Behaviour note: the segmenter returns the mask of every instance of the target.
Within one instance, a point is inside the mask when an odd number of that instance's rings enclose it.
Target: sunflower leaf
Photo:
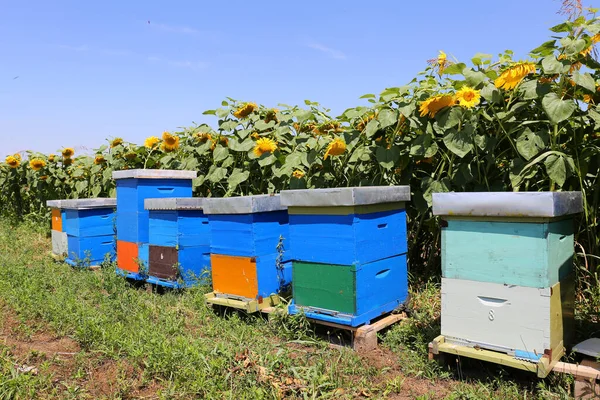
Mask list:
[[[545,74],[559,74],[566,73],[570,67],[570,63],[565,60],[559,60],[552,54],[545,57],[542,61],[542,68]]]
[[[458,156],[462,158],[467,154],[474,148],[473,139],[473,129],[471,125],[466,125],[460,132],[455,129],[450,129],[443,139],[444,143],[448,149]]]
[[[545,57],[551,54],[553,54],[556,49],[556,40],[551,40],[544,43],[538,47],[532,50],[531,50],[530,54],[537,55],[539,55]]]
[[[481,89],[480,93],[483,98],[490,103],[499,103],[503,101],[500,91],[492,84],[487,84]]]
[[[444,74],[453,75],[463,74],[462,73],[466,66],[466,64],[462,63],[457,63],[449,66],[444,69]]]
[[[394,167],[395,164],[399,161],[400,157],[400,150],[397,146],[393,146],[389,149],[384,148],[386,147],[379,146],[376,151],[376,158],[380,165],[388,170]]]
[[[480,71],[474,71],[470,68],[465,68],[463,71],[463,75],[465,76],[467,85],[468,85],[474,88],[481,84],[482,83],[487,80],[487,76],[482,72]]]
[[[580,72],[576,71],[572,74],[572,78],[575,83],[580,86],[592,92],[596,92],[596,85],[594,80],[592,76],[588,73],[587,72],[582,74]]]
[[[218,162],[223,160],[229,155],[229,151],[227,147],[217,146],[214,151],[213,154],[213,158],[214,162]]]
[[[392,125],[396,123],[398,118],[397,114],[394,110],[388,109],[382,109],[379,113],[377,117],[377,119],[379,122],[380,128],[385,128]]]
[[[247,171],[243,171],[239,168],[235,168],[230,175],[227,180],[229,187],[230,190],[234,189],[241,183],[242,183],[247,180],[251,172]]]
[[[528,161],[538,154],[547,147],[548,136],[542,133],[533,132],[527,127],[522,133],[516,140],[516,145],[517,149],[522,156]]]
[[[558,97],[556,93],[551,92],[545,95],[542,100],[542,106],[544,110],[553,124],[557,124],[569,118],[575,110],[576,106],[575,102],[571,101],[563,100]]]
[[[548,176],[559,186],[562,187],[564,184],[568,176],[567,165],[562,155],[550,154],[544,162]]]
[[[374,119],[370,121],[369,122],[365,129],[365,133],[367,137],[371,137],[376,133],[380,126],[380,122]]]

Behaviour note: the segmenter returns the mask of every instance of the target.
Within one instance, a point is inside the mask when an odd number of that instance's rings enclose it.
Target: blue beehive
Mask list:
[[[411,198],[408,186],[391,187],[368,187],[298,190],[282,191],[281,196],[283,205],[288,207],[293,264],[292,272],[293,299],[288,309],[291,314],[303,312],[310,318],[352,326],[362,325],[401,306],[408,296],[407,270],[406,258],[407,246],[405,203]]]
[[[145,199],[145,207],[149,212],[148,282],[174,288],[188,287],[199,283],[206,282],[210,271],[210,230],[208,218],[203,212],[203,198],[166,198],[164,199]]]
[[[63,227],[67,236],[67,257],[65,261],[71,265],[87,267],[97,266],[108,256],[110,260],[114,259],[115,251],[115,212],[116,200],[112,198],[99,198],[97,199],[85,199],[61,200],[60,206],[64,211]]]
[[[290,252],[287,245],[288,227],[288,215],[285,207],[281,206],[279,195],[260,195],[228,198],[207,198],[204,202],[204,213],[208,216],[211,233],[211,273],[214,292],[206,297],[210,303],[243,308],[251,312],[279,302],[279,295],[286,291],[291,279]]]
[[[116,181],[117,203],[117,272],[133,279],[145,279],[145,271],[140,271],[140,264],[147,266],[144,262],[149,259],[149,213],[144,207],[144,199],[152,198],[192,197],[192,181],[197,175],[197,171],[159,170],[138,170],[126,170],[113,172],[113,177]]]

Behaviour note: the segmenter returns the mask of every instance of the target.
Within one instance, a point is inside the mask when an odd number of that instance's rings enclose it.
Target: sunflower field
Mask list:
[[[478,53],[468,62],[453,60],[443,52],[429,62],[427,67],[405,86],[388,88],[378,95],[368,94],[361,96],[370,104],[346,110],[336,118],[316,102],[306,101],[303,106],[280,105],[276,109],[228,98],[217,108],[203,113],[215,117],[214,126],[204,124],[149,137],[140,145],[117,138],[98,148],[93,155],[79,155],[69,146],[49,155],[30,152],[8,156],[0,166],[0,213],[6,217],[20,219],[27,215],[47,217],[45,201],[50,199],[114,196],[113,171],[138,168],[198,170],[194,185],[195,196],[235,196],[277,192],[283,189],[337,187],[373,185],[410,185],[413,197],[409,208],[412,272],[424,277],[435,274],[439,265],[439,225],[431,213],[432,192],[459,191],[533,191],[580,190],[584,193],[585,205],[577,241],[582,261],[592,273],[598,263],[600,232],[598,228],[598,212],[600,204],[600,73],[595,46],[600,40],[600,22],[593,9],[588,16],[574,15],[565,22],[551,28],[552,38],[530,52],[528,59],[515,61],[511,50],[497,56]]]

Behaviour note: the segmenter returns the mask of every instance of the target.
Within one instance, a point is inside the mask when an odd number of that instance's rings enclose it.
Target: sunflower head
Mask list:
[[[241,119],[246,117],[252,113],[257,107],[256,103],[250,102],[246,103],[236,110],[233,114],[236,118]]]
[[[257,157],[259,157],[266,153],[273,153],[277,148],[277,143],[271,139],[266,137],[262,137],[264,138],[259,138],[256,142],[254,147],[253,152]]]
[[[103,155],[99,154],[98,153],[95,157],[94,162],[95,165],[100,165],[105,163],[106,161],[105,157]]]
[[[278,109],[274,108],[269,110],[268,110],[265,116],[264,121],[266,123],[273,121],[277,123],[278,122],[277,115],[276,115],[279,111]]]
[[[196,133],[193,135],[196,140],[201,143],[205,143],[209,140],[212,140],[212,137],[210,133],[200,132],[198,133]]]
[[[480,91],[467,86],[463,86],[456,94],[456,99],[459,105],[466,108],[471,108],[479,104],[480,100]]]
[[[160,141],[161,140],[157,137],[155,136],[151,136],[147,138],[146,138],[144,142],[144,146],[149,149],[153,149],[157,146]]]
[[[46,166],[46,162],[44,160],[37,158],[33,158],[35,159],[30,160],[29,165],[34,171],[38,171]]]
[[[75,153],[74,149],[72,148],[64,148],[62,151],[62,155],[64,158],[68,158],[72,157]]]
[[[41,180],[45,180],[43,181],[47,180],[48,176],[46,175],[41,176],[38,178]]]
[[[124,156],[125,159],[129,160],[133,160],[137,157],[137,153],[136,153],[132,151],[128,151]]]
[[[324,157],[324,159],[326,159],[330,156],[338,156],[343,154],[346,150],[346,144],[344,140],[339,137],[336,137],[335,139],[331,141],[327,147]]]
[[[216,144],[218,143],[225,147],[229,146],[228,145],[228,138],[224,136],[219,136],[218,139],[211,138],[212,143],[211,148],[211,150],[214,150],[216,148]]]
[[[110,144],[110,147],[113,148],[115,147],[123,144],[123,139],[121,138],[116,138],[112,140]]]
[[[72,158],[68,157],[64,157],[62,161],[63,165],[65,166],[69,166],[73,164],[73,162]]]
[[[361,132],[365,129],[366,125],[377,116],[376,111],[372,113],[366,114],[365,116],[361,117],[359,121],[355,124],[355,129]]]
[[[50,154],[48,157],[48,161],[50,162],[54,162],[55,160],[55,156],[54,154]]]
[[[20,159],[19,159],[13,155],[11,156],[7,156],[5,160],[6,164],[11,168],[18,168],[20,164]]]
[[[528,74],[536,72],[536,65],[531,62],[520,62],[515,64],[504,70],[498,78],[493,82],[497,88],[502,88],[506,90],[514,89]]]
[[[292,177],[296,178],[297,179],[302,179],[305,175],[305,173],[301,170],[296,170],[292,173]]]
[[[166,152],[176,151],[179,147],[179,137],[170,133],[165,131],[162,136],[163,142],[161,146],[162,150]]]
[[[432,118],[436,115],[437,112],[444,108],[453,106],[456,102],[455,96],[451,94],[444,94],[442,95],[437,95],[429,98],[422,102],[419,109],[421,117],[428,115]]]

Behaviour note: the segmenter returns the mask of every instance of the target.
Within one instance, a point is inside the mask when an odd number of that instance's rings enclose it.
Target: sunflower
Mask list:
[[[212,140],[212,138],[211,134],[207,133],[196,133],[193,135],[195,139],[201,143],[205,143],[209,140]]]
[[[259,157],[266,153],[270,153],[274,152],[277,148],[277,143],[274,141],[268,138],[261,138],[256,141],[256,143],[253,152],[257,157]]]
[[[46,162],[44,160],[37,158],[33,158],[35,159],[30,160],[29,165],[34,171],[38,171],[46,166]]]
[[[467,86],[463,86],[456,94],[456,99],[459,105],[467,108],[471,108],[479,104],[480,100],[480,91]]]
[[[163,140],[161,147],[163,151],[170,152],[175,150],[179,148],[179,137],[171,134],[168,132],[163,132],[162,138]]]
[[[295,170],[292,174],[293,177],[297,179],[302,179],[305,175],[305,173],[301,170]]]
[[[301,125],[298,123],[294,123],[293,125],[294,129],[298,132],[306,133],[309,132],[314,131],[315,127],[315,124],[311,122]]]
[[[106,160],[103,155],[99,154],[97,155],[96,155],[94,160],[94,164],[99,165],[100,165],[106,162]]]
[[[585,49],[579,53],[583,56],[586,56],[590,54],[592,51],[596,43],[600,42],[600,34],[596,34],[590,38],[591,42],[590,46]]]
[[[55,160],[55,156],[54,154],[50,154],[48,157],[48,161],[50,162],[54,162]]]
[[[147,138],[146,138],[144,142],[144,146],[147,148],[152,149],[154,149],[160,141],[161,140],[157,137],[155,136],[151,136]]]
[[[256,103],[255,103],[249,102],[251,103],[246,103],[236,111],[232,114],[239,119],[244,118],[251,114],[257,107]]]
[[[376,112],[369,114],[364,117],[361,117],[360,121],[355,125],[356,130],[362,132],[365,128],[368,123],[376,117]]]
[[[536,67],[534,63],[530,62],[522,62],[513,65],[507,69],[496,79],[494,83],[497,88],[502,88],[508,90],[515,88],[524,78],[528,74],[536,72]]]
[[[227,147],[228,143],[228,138],[223,136],[219,136],[218,141],[217,139],[213,139],[211,138],[212,143],[211,148],[211,150],[214,150],[216,146],[217,143],[219,143],[225,147]]]
[[[123,139],[121,138],[115,138],[115,139],[111,141],[110,147],[113,148],[122,144],[123,143]]]
[[[72,157],[75,153],[74,149],[72,148],[64,148],[62,151],[62,155],[64,158],[68,158]]]
[[[48,176],[46,175],[41,176],[38,178],[41,180],[45,180],[43,181],[47,180]]]
[[[18,153],[16,153],[12,156],[14,157],[19,161],[23,160],[22,159],[21,155]]]
[[[326,159],[330,156],[338,156],[342,154],[346,151],[346,143],[341,138],[337,137],[332,141],[331,141],[327,147],[324,157],[324,161]]]
[[[440,50],[439,53],[437,60],[438,69],[440,74],[443,74],[443,72],[448,65],[448,62],[446,53]]]
[[[446,107],[453,106],[456,102],[455,96],[450,94],[443,95],[437,95],[429,98],[423,102],[421,104],[419,109],[421,118],[422,117],[428,114],[433,118],[437,112]]]
[[[278,121],[276,114],[280,111],[276,108],[274,108],[269,110],[268,110],[265,116],[264,121],[266,123],[273,121],[277,123]]]
[[[124,155],[124,158],[128,160],[133,160],[137,157],[137,153],[130,151]]]
[[[5,161],[10,167],[14,169],[20,166],[20,160],[16,157],[14,155],[12,156],[7,156],[5,160]]]
[[[343,132],[343,128],[341,126],[339,121],[327,121],[323,123],[314,128],[313,127],[313,132],[317,135],[326,135],[332,133],[339,133]]]
[[[68,166],[72,165],[73,161],[71,158],[67,157],[65,157],[62,162],[64,166]]]
[[[255,139],[259,139],[261,137],[259,133],[258,132],[254,132],[250,135],[251,137],[251,138]]]

